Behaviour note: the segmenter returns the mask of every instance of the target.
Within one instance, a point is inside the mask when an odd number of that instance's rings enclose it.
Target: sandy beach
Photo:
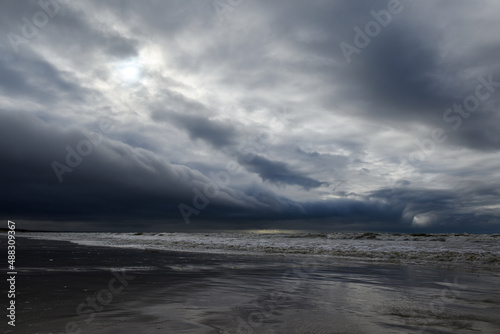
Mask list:
[[[499,275],[495,272],[477,272],[440,269],[418,265],[375,264],[340,260],[282,256],[251,256],[139,250],[82,246],[60,241],[35,240],[19,237],[18,245],[17,324],[14,331],[2,323],[2,333],[196,333],[446,333],[499,333],[500,323],[497,316],[500,310]]]

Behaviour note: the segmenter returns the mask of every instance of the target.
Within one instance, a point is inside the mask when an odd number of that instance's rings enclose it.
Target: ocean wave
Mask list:
[[[454,265],[467,264],[492,269],[500,268],[500,234],[426,234],[422,233],[406,234],[375,233],[371,232],[361,233],[278,233],[264,234],[244,232],[223,233],[56,233],[26,233],[27,237],[41,239],[64,240],[83,245],[187,252],[230,254],[285,255],[329,256],[340,258],[350,258],[366,261],[377,261],[397,263],[430,263]]]

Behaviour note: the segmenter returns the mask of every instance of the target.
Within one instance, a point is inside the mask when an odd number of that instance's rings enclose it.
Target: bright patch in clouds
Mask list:
[[[133,83],[139,81],[141,76],[141,67],[138,63],[134,62],[128,62],[124,64],[123,64],[118,67],[118,72],[119,76],[124,82]]]
[[[414,216],[412,224],[417,227],[426,227],[432,224],[434,220],[434,218],[432,215],[426,214],[421,214]]]

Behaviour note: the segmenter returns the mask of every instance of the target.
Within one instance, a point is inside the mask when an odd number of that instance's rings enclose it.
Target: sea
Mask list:
[[[28,233],[24,235],[33,238],[70,241],[79,245],[174,251],[217,254],[264,255],[302,255],[313,258],[331,257],[361,261],[407,264],[424,264],[463,268],[465,266],[478,269],[495,270],[500,268],[500,234],[469,234],[465,233],[431,234],[424,233],[400,234],[366,232],[348,233],[314,233],[298,231],[286,231],[253,230],[247,231],[208,233]]]

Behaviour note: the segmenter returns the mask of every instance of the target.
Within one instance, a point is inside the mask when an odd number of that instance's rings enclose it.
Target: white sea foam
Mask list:
[[[38,239],[63,240],[83,245],[145,249],[168,250],[172,251],[233,254],[251,254],[328,256],[346,258],[355,258],[359,260],[407,263],[437,263],[457,265],[468,264],[485,268],[500,269],[500,234],[400,234],[378,233],[344,233],[316,234],[292,232],[282,233],[224,232],[222,233],[146,233],[142,234],[130,233],[26,233],[25,236]]]

